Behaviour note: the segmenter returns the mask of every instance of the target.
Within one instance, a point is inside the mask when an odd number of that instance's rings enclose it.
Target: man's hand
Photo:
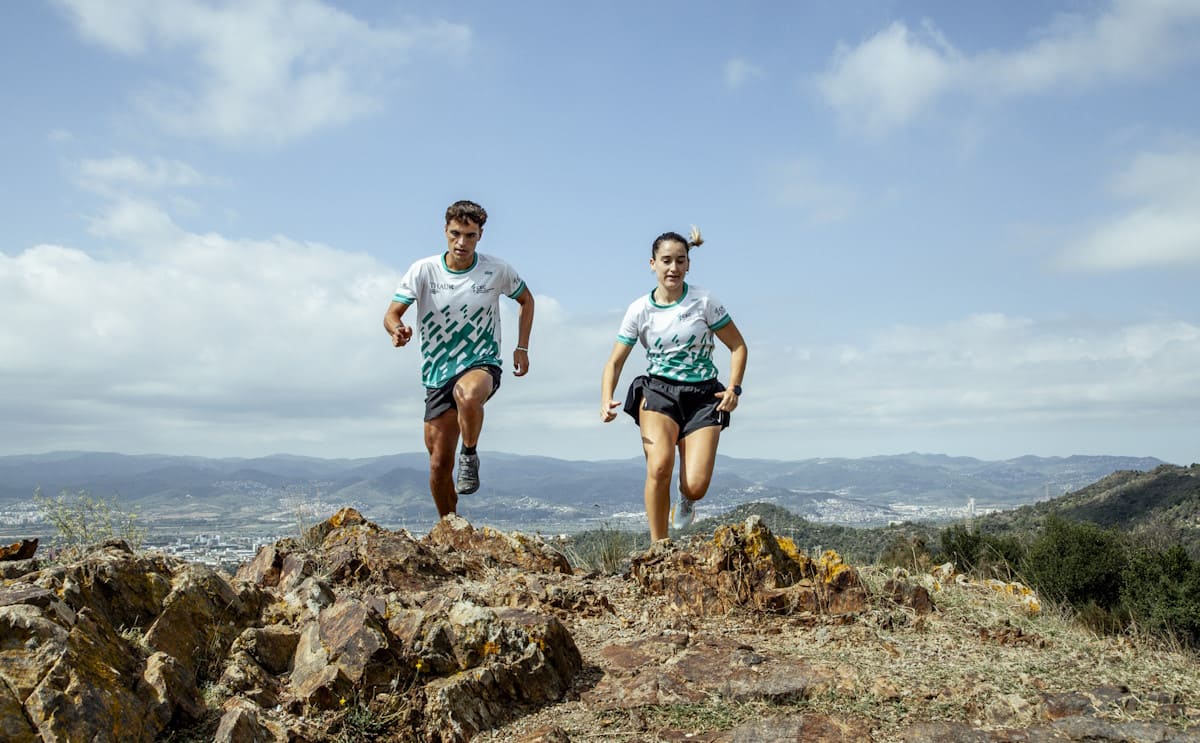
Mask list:
[[[394,347],[400,347],[404,346],[411,340],[413,333],[412,327],[399,323],[391,331],[392,342]]]
[[[514,350],[513,358],[514,376],[517,377],[524,376],[529,370],[529,355],[526,349],[518,348]]]

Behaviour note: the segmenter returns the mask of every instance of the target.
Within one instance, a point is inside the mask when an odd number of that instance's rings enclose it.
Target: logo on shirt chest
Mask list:
[[[433,294],[437,294],[443,292],[451,292],[456,289],[456,285],[448,282],[431,281],[429,285],[430,292]]]

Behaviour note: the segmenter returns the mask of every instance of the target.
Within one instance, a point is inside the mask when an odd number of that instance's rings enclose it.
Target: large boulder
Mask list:
[[[799,552],[791,539],[774,536],[758,516],[751,516],[744,523],[719,527],[712,539],[688,550],[679,549],[668,542],[660,542],[631,560],[631,576],[650,594],[665,595],[676,610],[684,614],[701,615],[724,614],[736,608],[783,614],[802,612],[829,614],[847,614],[861,612],[868,606],[866,591],[855,569],[845,564],[830,550],[814,560]]]

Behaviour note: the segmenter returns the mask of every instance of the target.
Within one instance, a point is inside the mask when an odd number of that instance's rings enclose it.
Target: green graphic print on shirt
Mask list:
[[[414,263],[402,279],[393,300],[409,304],[417,303],[421,313],[422,383],[428,388],[439,388],[456,375],[472,367],[483,365],[502,366],[500,351],[499,295],[503,293],[515,299],[526,289],[525,284],[509,265],[493,257],[477,253],[475,263],[465,271],[453,271],[445,265],[443,256],[433,256]]]
[[[652,292],[637,299],[628,307],[617,338],[619,342],[632,346],[640,339],[646,349],[649,374],[687,383],[699,382],[717,378],[718,372],[712,360],[714,345],[714,333],[732,321],[722,304],[706,290],[685,283],[683,296],[674,304],[664,305],[654,301]]]

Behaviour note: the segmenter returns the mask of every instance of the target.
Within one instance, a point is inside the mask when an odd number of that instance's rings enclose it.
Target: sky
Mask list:
[[[458,198],[479,201],[490,214],[479,249],[512,263],[537,298],[528,376],[506,378],[487,408],[481,449],[577,460],[641,456],[632,419],[600,424],[600,377],[626,306],[655,285],[648,258],[655,235],[700,226],[707,241],[693,252],[689,280],[723,300],[750,348],[743,398],[719,449],[728,456],[799,459],[925,452],[991,459],[1079,454],[1149,456],[1184,465],[1200,459],[1200,0],[1017,3],[893,2],[537,1],[55,0],[4,4],[0,12],[0,189],[0,455],[79,450],[246,458],[277,453],[336,458],[423,451],[418,348],[393,349],[381,321],[402,273],[415,260],[444,250],[444,208]],[[504,359],[516,343],[515,303],[504,301]],[[638,350],[627,361],[619,389],[645,368]],[[719,346],[716,364],[727,380],[729,352]]]

